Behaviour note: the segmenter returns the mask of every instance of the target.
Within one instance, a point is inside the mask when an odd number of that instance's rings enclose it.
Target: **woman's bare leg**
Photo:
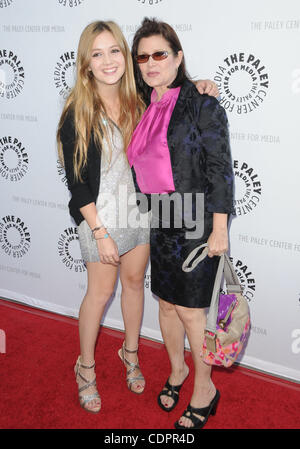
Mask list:
[[[144,276],[149,256],[149,244],[146,244],[138,246],[125,254],[121,256],[120,275],[120,280],[122,285],[121,304],[125,330],[125,348],[131,351],[137,350],[138,346],[139,337],[143,313],[144,301]],[[138,392],[143,390],[145,383],[142,379],[138,381],[133,382],[131,386],[132,390]],[[126,359],[130,362],[137,364],[138,360],[137,353],[133,353],[125,352]],[[140,374],[139,370],[134,370],[129,377],[135,377]]]
[[[180,306],[176,306],[177,311],[186,331],[189,342],[195,369],[194,388],[190,403],[192,407],[199,408],[207,407],[215,396],[216,389],[211,379],[211,367],[203,362],[202,351],[204,335],[204,331],[206,324],[206,317],[204,309],[182,307]],[[193,425],[192,421],[185,417],[181,417],[178,423],[186,427],[192,427]],[[199,416],[200,419],[203,418]]]
[[[80,308],[79,315],[79,328],[81,359],[81,363],[86,366],[91,366],[95,358],[95,346],[100,326],[100,323],[107,303],[113,292],[117,276],[118,268],[110,264],[104,264],[100,262],[87,262],[87,268],[88,282],[87,291]],[[83,377],[89,381],[93,380],[95,376],[94,370],[90,369],[85,369],[81,367],[80,372]],[[94,399],[87,403],[85,407],[92,409],[99,407],[99,399]],[[83,395],[88,395],[96,392],[96,387],[91,386],[82,392]],[[85,384],[78,375],[79,387]]]
[[[176,306],[161,299],[159,301],[159,316],[160,326],[165,346],[168,353],[171,366],[171,374],[169,378],[169,383],[172,385],[180,385],[188,375],[189,369],[184,360],[184,340],[185,332],[183,324],[176,310]],[[161,395],[160,398],[163,405],[167,408],[173,406],[174,400],[166,395]]]

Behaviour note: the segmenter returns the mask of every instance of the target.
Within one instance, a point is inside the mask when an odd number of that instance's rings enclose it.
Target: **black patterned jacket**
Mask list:
[[[207,95],[200,95],[193,83],[187,80],[183,84],[169,123],[167,138],[172,168],[175,191],[181,194],[188,193],[204,193],[204,229],[203,240],[207,239],[212,229],[213,212],[229,214],[233,213],[233,199],[234,177],[231,158],[227,117],[224,109],[215,98]],[[197,205],[193,202],[193,216]],[[136,178],[133,165],[133,175],[136,183]]]

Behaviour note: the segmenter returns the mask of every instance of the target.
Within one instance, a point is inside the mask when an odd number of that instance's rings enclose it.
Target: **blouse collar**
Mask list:
[[[175,97],[176,99],[178,96],[178,94],[180,90],[180,87],[176,87],[178,88],[173,88],[169,89],[164,93],[159,101],[156,101],[157,97],[157,94],[154,88],[152,91],[151,96],[151,104],[155,104],[159,105],[167,103],[171,99]]]

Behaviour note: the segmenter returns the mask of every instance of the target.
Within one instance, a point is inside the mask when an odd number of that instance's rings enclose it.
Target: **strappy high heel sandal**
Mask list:
[[[179,394],[180,390],[183,385],[189,374],[189,371],[188,374],[180,385],[172,385],[169,383],[169,379],[167,380],[163,389],[159,394],[157,399],[158,403],[158,404],[164,411],[169,412],[173,410],[177,404],[179,399]],[[166,396],[170,398],[174,401],[172,405],[169,407],[166,406],[162,403],[161,396]]]
[[[139,394],[143,393],[145,387],[144,387],[139,391],[133,390],[132,387],[133,383],[140,381],[145,381],[145,380],[141,372],[138,376],[132,377],[128,377],[136,370],[140,370],[139,364],[138,363],[136,364],[127,360],[125,356],[125,352],[133,354],[133,353],[137,353],[138,349],[136,350],[129,350],[125,348],[125,341],[124,341],[122,346],[123,347],[119,349],[118,354],[120,358],[124,364],[127,370],[126,377],[127,385],[129,390],[134,393]],[[127,366],[131,368],[127,369]]]
[[[173,410],[177,404],[177,403],[179,399],[179,393],[182,386],[184,382],[182,384],[175,386],[170,384],[168,380],[167,381],[163,389],[159,394],[157,399],[158,401],[158,405],[165,411],[169,412]],[[169,407],[166,406],[162,403],[161,398],[162,395],[170,397],[173,401],[173,404]]]
[[[190,427],[186,427],[180,424],[179,425],[179,420],[174,423],[175,429],[186,429],[190,430],[203,428],[207,421],[210,415],[215,415],[218,402],[220,398],[220,394],[219,390],[216,390],[216,394],[208,406],[203,408],[197,408],[193,407],[189,404],[187,408],[184,412],[182,416],[187,418],[191,420],[193,426]],[[200,419],[197,415],[201,416],[205,419]]]
[[[79,387],[79,382],[78,375],[81,380],[85,382],[85,385],[81,386],[78,391],[79,395],[79,402],[82,408],[89,412],[94,413],[98,413],[101,408],[101,399],[99,394],[97,391],[93,394],[81,395],[80,393],[90,387],[95,386],[96,388],[96,376],[91,382],[83,377],[79,370],[80,368],[87,369],[93,369],[95,366],[95,361],[91,366],[87,366],[82,364],[79,356],[75,365],[74,370],[76,378],[76,382],[77,382]],[[95,399],[99,399],[100,403],[93,408],[86,407],[86,403],[87,404]]]

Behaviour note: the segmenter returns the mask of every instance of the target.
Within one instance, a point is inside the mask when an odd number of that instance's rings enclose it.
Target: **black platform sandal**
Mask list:
[[[187,408],[184,412],[182,416],[183,416],[191,420],[194,425],[190,427],[186,427],[179,424],[179,421],[176,421],[174,425],[176,429],[190,429],[188,430],[197,429],[201,429],[206,423],[210,415],[215,415],[218,402],[220,398],[220,392],[216,389],[216,394],[211,402],[208,407],[202,408],[194,408],[189,404]],[[204,417],[203,421],[194,414]]]
[[[188,376],[188,374],[182,383],[182,384],[175,386],[170,384],[168,379],[163,389],[159,394],[157,399],[158,401],[158,405],[165,411],[169,412],[173,410],[177,404],[179,399],[179,393],[182,386]],[[170,397],[175,402],[169,407],[164,406],[162,402],[161,401],[161,396],[163,396],[164,395]]]

